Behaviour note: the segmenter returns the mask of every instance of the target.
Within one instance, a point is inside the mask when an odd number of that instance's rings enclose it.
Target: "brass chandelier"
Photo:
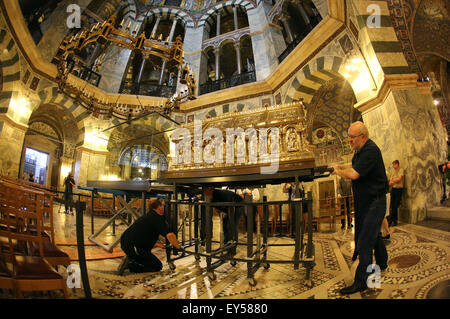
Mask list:
[[[179,35],[174,42],[164,41],[161,34],[158,39],[153,34],[147,39],[144,32],[137,36],[137,25],[130,35],[131,20],[126,28],[122,31],[123,19],[118,30],[115,26],[117,15],[113,14],[110,18],[102,23],[98,23],[92,26],[90,30],[84,29],[74,35],[70,35],[65,38],[59,47],[59,61],[57,65],[57,81],[59,90],[73,99],[78,104],[82,106],[96,117],[103,116],[107,118],[115,117],[120,119],[129,120],[139,115],[143,112],[157,112],[166,115],[179,108],[180,103],[189,99],[195,99],[196,84],[192,72],[184,61],[183,43]],[[88,82],[80,86],[79,81],[69,80],[71,57],[79,55],[84,48],[98,44],[103,48],[109,43],[142,54],[144,58],[148,59],[150,55],[159,57],[165,61],[167,69],[176,67],[180,75],[180,83],[187,85],[187,90],[173,96],[162,105],[130,105],[118,104],[119,96],[116,101],[112,102],[105,98],[101,98],[88,88]],[[101,61],[96,67],[101,68]]]

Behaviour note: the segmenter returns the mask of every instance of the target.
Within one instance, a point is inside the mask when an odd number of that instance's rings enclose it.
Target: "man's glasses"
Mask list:
[[[360,134],[355,136],[349,135],[348,136],[349,139],[354,139],[358,137],[363,135],[364,134]]]

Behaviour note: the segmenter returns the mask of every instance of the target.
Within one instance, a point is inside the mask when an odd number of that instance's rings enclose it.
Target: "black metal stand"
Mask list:
[[[226,186],[234,188],[238,186],[276,184],[295,181],[297,188],[296,200],[267,202],[265,197],[262,203],[243,202],[237,203],[222,203],[216,202],[212,203],[208,197],[204,198],[205,202],[187,202],[175,198],[172,204],[167,206],[166,215],[171,216],[175,213],[171,220],[176,220],[179,212],[171,210],[173,206],[176,210],[179,204],[188,204],[194,206],[194,250],[186,250],[191,245],[183,245],[185,254],[177,259],[193,254],[198,262],[202,256],[206,258],[206,270],[209,278],[215,281],[214,269],[228,261],[233,265],[237,262],[245,262],[247,266],[247,278],[251,286],[256,286],[255,273],[262,265],[266,270],[273,263],[293,264],[294,269],[298,269],[300,264],[306,269],[304,280],[306,286],[312,287],[311,272],[315,264],[312,222],[312,192],[308,192],[307,197],[300,197],[299,181],[312,181],[317,178],[329,176],[331,170],[325,167],[283,171],[273,175],[254,174],[216,177],[169,178],[160,180],[160,184],[173,185],[182,185],[186,187],[217,187]],[[237,207],[244,206],[245,214],[247,221],[247,241],[243,243],[238,242],[238,236],[233,236],[233,242],[225,243],[221,240],[219,249],[212,249],[213,211],[214,206],[221,207],[227,207],[232,219]],[[282,236],[282,208],[283,204],[291,204],[293,216],[293,227],[295,234],[291,232],[294,238],[294,243],[278,244],[268,244],[268,205],[280,206],[280,231],[278,236]],[[267,248],[275,246],[295,246],[294,258],[286,260],[267,260]],[[261,222],[258,214],[256,250],[253,238],[254,229],[253,220],[254,209],[256,205],[263,205],[262,236],[262,245],[260,236]],[[245,257],[236,258],[234,252],[238,245],[246,245],[247,253]],[[167,258],[172,269],[176,269],[170,255],[171,249],[167,249]],[[306,245],[304,243],[305,222],[307,222],[307,234]],[[201,252],[200,245],[205,245],[205,252]],[[304,220],[305,208],[307,212],[307,221]],[[230,223],[234,231],[237,226]],[[221,226],[223,221],[221,216]]]

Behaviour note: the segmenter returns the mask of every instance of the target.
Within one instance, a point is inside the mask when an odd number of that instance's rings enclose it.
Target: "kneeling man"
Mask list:
[[[139,218],[128,228],[124,232],[121,237],[121,247],[127,256],[119,268],[119,275],[127,268],[132,272],[136,273],[149,272],[156,272],[161,270],[163,266],[161,262],[151,251],[160,235],[166,237],[175,248],[182,249],[176,238],[176,236],[173,232],[169,232],[169,228],[166,220],[164,216],[164,207],[160,200],[154,200],[150,206],[150,212]]]

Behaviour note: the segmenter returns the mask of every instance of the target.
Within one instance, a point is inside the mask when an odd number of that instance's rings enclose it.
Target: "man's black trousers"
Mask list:
[[[121,240],[121,247],[122,249],[130,259],[130,271],[135,272],[151,272],[160,271],[163,266],[160,260],[154,255],[150,252],[153,247],[136,246],[128,241],[122,237]]]

